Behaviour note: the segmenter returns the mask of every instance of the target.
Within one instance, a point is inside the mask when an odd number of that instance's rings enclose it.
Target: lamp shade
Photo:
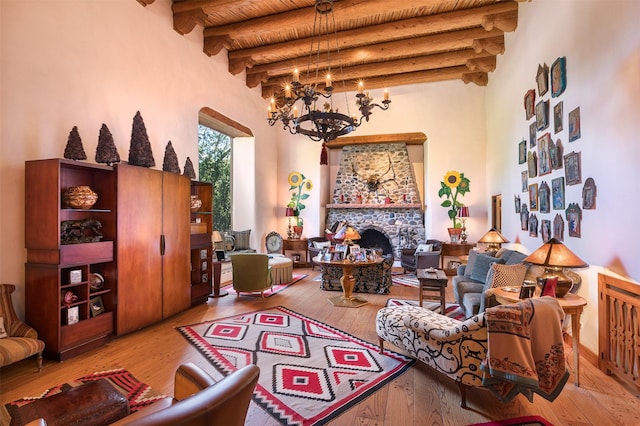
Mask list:
[[[509,241],[499,232],[495,228],[491,228],[488,232],[484,234],[478,242],[480,243],[497,244],[508,243]]]
[[[469,208],[466,206],[461,206],[458,211],[458,217],[462,218],[466,218],[470,216],[469,212]]]
[[[357,230],[350,226],[348,226],[345,233],[345,240],[359,240],[361,237]]]
[[[213,231],[212,234],[212,241],[214,244],[220,242],[224,241],[223,240],[221,233],[218,231]]]
[[[572,268],[581,268],[589,266],[588,264],[581,259],[565,246],[562,242],[555,238],[552,238],[528,256],[523,262],[549,267]]]
[[[291,207],[286,207],[285,214],[285,216],[290,217],[295,216],[295,209]]]

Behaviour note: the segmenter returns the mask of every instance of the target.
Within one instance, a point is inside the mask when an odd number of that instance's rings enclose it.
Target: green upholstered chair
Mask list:
[[[0,367],[8,365],[32,356],[36,354],[38,369],[42,369],[42,354],[45,345],[43,341],[38,339],[36,330],[21,321],[17,316],[13,307],[11,295],[15,289],[15,285],[9,284],[0,284]]]
[[[272,280],[270,272],[270,268],[268,264],[269,258],[267,254],[251,253],[239,253],[231,256],[233,275],[233,287],[239,297],[241,292],[260,292],[264,298],[264,291],[272,287]]]

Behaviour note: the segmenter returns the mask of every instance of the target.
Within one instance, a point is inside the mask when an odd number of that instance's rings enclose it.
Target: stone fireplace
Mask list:
[[[331,203],[327,205],[327,226],[339,221],[346,221],[357,230],[363,237],[360,242],[363,247],[374,247],[381,248],[385,254],[393,254],[395,258],[400,258],[401,248],[414,247],[425,239],[424,216],[419,192],[405,142],[377,144],[346,145],[343,149]]]

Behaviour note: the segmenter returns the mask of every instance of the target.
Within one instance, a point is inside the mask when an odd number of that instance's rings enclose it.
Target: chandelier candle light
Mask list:
[[[390,104],[389,93],[385,88],[382,104],[373,103],[369,93],[364,91],[364,82],[359,81],[357,86],[356,105],[361,114],[360,118],[350,112],[347,103],[347,115],[334,108],[332,94],[336,75],[333,72],[331,62],[332,53],[331,36],[335,37],[335,54],[338,59],[338,71],[342,71],[337,38],[337,29],[333,12],[334,0],[315,0],[315,14],[311,45],[304,84],[300,80],[300,71],[296,67],[293,72],[292,81],[284,86],[282,102],[277,102],[275,97],[271,98],[268,110],[268,122],[272,126],[279,122],[292,134],[302,134],[314,141],[322,141],[321,164],[327,165],[326,144],[340,136],[350,133],[362,124],[363,120],[369,121],[372,110],[376,107],[387,110]],[[325,66],[320,64],[322,56],[326,55]],[[324,99],[326,100],[320,108],[316,104]],[[312,64],[314,56],[318,62]],[[343,89],[346,81],[342,80]],[[324,87],[319,86],[324,82]],[[321,77],[324,73],[324,81]]]

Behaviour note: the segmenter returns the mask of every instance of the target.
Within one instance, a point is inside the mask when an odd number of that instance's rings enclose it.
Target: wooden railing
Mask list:
[[[640,390],[640,284],[602,274],[598,274],[599,298],[598,306],[599,316],[599,354],[598,367],[607,374],[613,374]]]

